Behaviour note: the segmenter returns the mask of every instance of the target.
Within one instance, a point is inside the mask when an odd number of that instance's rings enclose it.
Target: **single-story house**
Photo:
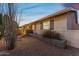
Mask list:
[[[39,34],[41,35],[43,32],[43,30],[49,30],[53,31],[54,30],[62,34],[68,42],[68,45],[78,48],[79,48],[79,27],[77,15],[77,11],[75,9],[71,9],[69,8],[67,9],[61,10],[53,14],[47,16],[36,21],[32,22],[28,24],[26,24],[23,26],[22,27],[24,32],[28,29],[32,29],[34,33]]]

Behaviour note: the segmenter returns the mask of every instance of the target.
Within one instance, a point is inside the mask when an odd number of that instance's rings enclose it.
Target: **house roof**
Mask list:
[[[40,19],[27,24],[23,25],[23,26],[31,24],[42,21],[46,19],[47,18],[53,17],[66,13],[71,11],[75,11],[76,13],[76,9],[71,8],[68,8],[61,10],[54,13],[50,15],[44,17]]]

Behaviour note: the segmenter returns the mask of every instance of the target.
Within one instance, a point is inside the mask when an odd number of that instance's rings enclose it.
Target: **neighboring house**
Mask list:
[[[68,42],[68,44],[74,47],[79,48],[79,25],[77,19],[77,13],[75,9],[65,9],[60,11],[59,11],[51,15],[49,15],[34,22],[28,23],[30,24],[24,24],[26,25],[22,26],[23,30],[23,32],[26,32],[27,29],[32,29],[34,33],[39,34],[41,35],[43,32],[43,30],[49,30],[53,31],[53,30],[58,32],[61,33]]]

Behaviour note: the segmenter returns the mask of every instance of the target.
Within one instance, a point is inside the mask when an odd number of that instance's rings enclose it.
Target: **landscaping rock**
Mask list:
[[[51,42],[52,44],[58,47],[62,48],[66,48],[67,44],[67,40],[62,40],[52,39]]]

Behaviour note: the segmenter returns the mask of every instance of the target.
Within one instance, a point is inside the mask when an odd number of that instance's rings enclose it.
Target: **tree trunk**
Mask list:
[[[16,37],[16,32],[15,31],[16,29],[14,21],[15,20],[14,15],[14,13],[13,4],[10,4],[9,2],[8,7],[8,15],[4,15],[4,34],[6,43],[6,47],[9,51],[10,50],[14,49],[15,45]]]

